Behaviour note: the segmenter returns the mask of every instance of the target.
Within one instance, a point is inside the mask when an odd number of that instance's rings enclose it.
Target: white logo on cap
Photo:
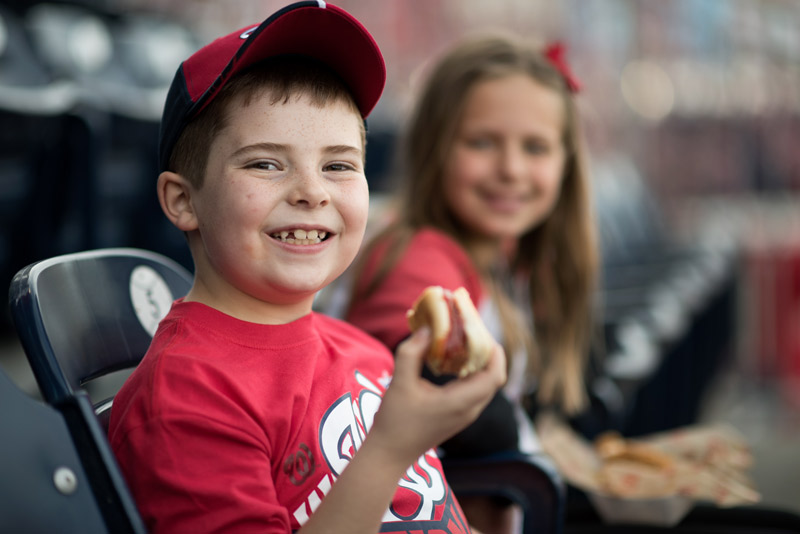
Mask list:
[[[245,40],[249,38],[253,31],[257,29],[258,27],[259,26],[255,26],[247,30],[240,35],[240,39],[241,39]]]

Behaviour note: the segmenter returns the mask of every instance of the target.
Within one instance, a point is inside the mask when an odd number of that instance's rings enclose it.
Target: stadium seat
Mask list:
[[[146,531],[114,457],[85,394],[81,392],[54,406],[44,404],[21,391],[4,372],[0,370],[0,426],[4,435],[0,440],[0,509],[0,530],[11,533],[46,534],[57,532],[65,534],[96,534],[125,533],[142,534]]]
[[[116,248],[73,253],[55,257],[32,264],[19,271],[12,281],[9,295],[12,319],[44,400],[54,405],[71,399],[84,387],[116,372],[136,367],[148,348],[158,323],[168,311],[173,301],[187,293],[191,285],[191,274],[174,261],[161,255],[140,249]],[[102,422],[106,426],[113,395],[117,392],[115,387],[100,399],[96,389],[93,401]]]

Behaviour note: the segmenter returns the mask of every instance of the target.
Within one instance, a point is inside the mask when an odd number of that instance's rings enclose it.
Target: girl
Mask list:
[[[409,334],[405,313],[425,286],[466,287],[490,330],[506,349],[510,366],[506,386],[475,424],[442,446],[447,455],[477,455],[511,447],[527,452],[537,449],[531,421],[524,408],[530,400],[572,416],[587,407],[584,374],[592,327],[591,304],[599,262],[590,210],[589,187],[574,95],[579,88],[563,61],[560,46],[542,50],[506,34],[468,39],[450,50],[433,69],[410,118],[401,155],[405,188],[394,221],[368,244],[356,268],[354,288],[347,319],[393,348]]]
[[[588,396],[584,386],[593,372],[586,367],[592,330],[592,300],[598,268],[598,257],[590,209],[588,180],[574,96],[578,86],[563,61],[561,48],[536,49],[509,35],[473,38],[452,48],[434,68],[410,118],[403,151],[405,186],[393,223],[375,237],[365,249],[352,279],[356,281],[348,318],[393,348],[409,334],[405,313],[425,286],[438,285],[451,289],[466,286],[489,327],[506,348],[510,370],[505,387],[474,424],[441,446],[446,455],[477,455],[512,447],[527,451],[536,448],[530,417],[535,406],[555,409],[566,415],[587,414]],[[741,512],[699,506],[682,523],[681,532],[701,532],[713,527],[727,531],[757,529],[759,525],[796,525],[797,515],[749,507]],[[484,534],[511,531],[514,518],[508,505],[481,498],[458,496],[470,524]],[[598,517],[590,513],[581,521],[593,530],[600,529]]]

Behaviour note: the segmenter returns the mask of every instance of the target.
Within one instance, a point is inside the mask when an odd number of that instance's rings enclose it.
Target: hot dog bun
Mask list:
[[[407,313],[408,324],[412,332],[425,325],[430,326],[432,341],[425,359],[432,372],[437,375],[448,374],[464,377],[485,367],[495,341],[488,331],[474,306],[467,290],[463,287],[451,292],[439,286],[430,286],[423,291]]]
[[[600,457],[606,462],[622,460],[644,464],[659,469],[671,469],[674,464],[674,458],[668,454],[647,443],[623,438],[617,431],[606,431],[595,438],[594,447]]]

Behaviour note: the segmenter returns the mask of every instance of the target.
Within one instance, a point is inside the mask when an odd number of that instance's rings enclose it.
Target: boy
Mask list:
[[[181,64],[167,99],[162,124],[158,194],[164,214],[186,234],[195,265],[195,279],[188,296],[177,301],[159,326],[149,352],[116,397],[109,430],[110,441],[151,532],[328,532],[357,533],[426,531],[465,532],[469,530],[431,448],[474,420],[505,379],[505,360],[498,345],[486,370],[439,388],[420,378],[421,358],[430,334],[416,334],[398,349],[396,360],[380,343],[347,324],[311,312],[314,295],[341,274],[358,252],[367,222],[368,190],[364,170],[364,122],[382,92],[386,74],[380,52],[368,32],[345,11],[322,2],[301,2],[284,8],[255,28],[244,29],[214,41]]]

